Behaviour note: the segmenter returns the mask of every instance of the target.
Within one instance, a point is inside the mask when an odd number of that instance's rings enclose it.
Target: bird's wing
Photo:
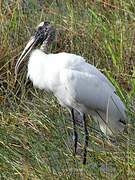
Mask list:
[[[60,72],[60,76],[59,80],[60,82],[58,88],[55,92],[55,95],[61,103],[63,105],[70,108],[73,108],[82,113],[86,113],[90,114],[99,121],[99,124],[102,131],[106,134],[111,134],[110,128],[115,130],[113,131],[115,132],[119,132],[122,128],[123,130],[123,126],[121,127],[121,121],[125,122],[126,115],[125,112],[125,107],[123,103],[120,98],[116,95],[112,87],[111,87],[104,81],[98,78],[98,76],[74,70],[65,69]]]
[[[108,98],[112,95],[113,95],[114,91],[105,81],[103,81],[93,74],[82,72],[74,70],[65,69],[60,72],[60,82],[62,89],[60,90],[59,88],[59,92],[62,91],[66,93],[65,96],[68,95],[68,99],[72,100],[77,103],[84,106],[89,109],[99,109],[104,111],[106,108],[108,102]]]
[[[96,67],[86,62],[86,60],[82,57],[81,56],[69,53],[61,52],[63,53],[54,54],[48,55],[49,61],[49,63],[52,59],[53,60],[53,64],[56,63],[56,66],[53,67],[57,68],[56,67],[60,68],[64,69],[62,68],[70,69],[82,72],[83,73],[87,73],[91,75],[94,75],[100,79],[100,80],[106,82],[115,92],[115,88],[112,83],[108,80],[106,76],[99,71]],[[53,55],[53,59],[52,57]]]
[[[61,65],[66,68],[69,69],[76,70],[82,72],[88,73],[88,74],[92,75],[92,74],[98,77],[100,80],[106,82],[115,92],[115,88],[112,83],[108,80],[106,76],[99,71],[96,67],[86,62],[86,60],[81,56],[75,54],[65,53],[59,53],[58,55],[57,53],[58,59],[57,63],[58,61],[62,62],[58,65],[62,66]],[[64,66],[63,65],[64,63]]]
[[[107,83],[112,89],[113,90],[115,91],[115,88],[112,83],[108,80],[106,76],[102,73],[94,66],[90,64],[83,61],[81,62],[80,62],[79,66],[75,68],[77,70],[81,72],[83,72],[87,73],[91,75],[94,75],[100,80]]]

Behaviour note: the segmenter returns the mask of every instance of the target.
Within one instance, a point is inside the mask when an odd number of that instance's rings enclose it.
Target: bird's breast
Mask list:
[[[44,62],[45,62],[45,54],[41,51],[39,50],[35,50],[31,53],[30,58],[28,64],[28,76],[33,83],[33,85],[41,89],[48,89],[46,85],[47,83],[45,82],[45,78],[46,74]]]
[[[33,83],[33,85],[39,88],[40,89],[45,89],[47,91],[55,91],[55,89],[59,84],[59,67],[57,63],[54,58],[54,63],[52,62],[52,58],[50,58],[50,56],[44,53],[40,50],[34,50],[30,56],[30,58],[28,64],[28,76]]]

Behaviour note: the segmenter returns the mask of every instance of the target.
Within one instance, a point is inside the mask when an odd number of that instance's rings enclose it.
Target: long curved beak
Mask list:
[[[37,39],[33,36],[31,38],[24,49],[16,64],[15,67],[15,77],[17,77],[18,70],[20,65],[23,61],[25,58],[29,53],[35,45],[37,43]]]

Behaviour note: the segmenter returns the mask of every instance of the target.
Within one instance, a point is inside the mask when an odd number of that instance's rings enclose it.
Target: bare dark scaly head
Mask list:
[[[38,44],[41,45],[44,43],[48,44],[47,45],[49,44],[54,40],[55,36],[55,31],[54,27],[49,23],[51,22],[44,21],[46,22],[41,22],[36,28],[34,35],[37,40],[37,44],[35,44],[38,45]]]
[[[30,39],[23,51],[16,64],[15,69],[15,74],[17,77],[17,73],[20,65],[28,54],[30,53],[33,48],[39,45],[41,45],[41,49],[44,51],[46,51],[48,45],[54,40],[55,36],[55,31],[54,27],[49,23],[51,22],[44,21],[46,22],[42,22],[37,26],[35,31],[33,35]]]

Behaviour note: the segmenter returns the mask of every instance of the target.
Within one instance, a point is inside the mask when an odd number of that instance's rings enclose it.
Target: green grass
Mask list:
[[[0,179],[59,179],[134,179],[135,175],[135,152],[134,154],[135,144],[134,136],[135,130],[135,62],[134,58],[135,54],[134,26],[135,10],[135,2],[132,0],[109,1],[102,0],[92,1],[55,0],[47,1],[43,0],[13,1],[7,1],[5,0],[0,2],[0,94]],[[115,86],[118,94],[124,102],[127,108],[127,112],[129,119],[129,124],[128,134],[124,134],[117,139],[119,145],[113,145],[108,143],[101,133],[90,128],[95,124],[89,120],[89,125],[90,136],[87,164],[84,168],[82,164],[83,138],[83,128],[78,126],[79,136],[80,134],[78,156],[74,159],[72,153],[73,148],[72,131],[72,124],[68,112],[59,106],[55,98],[51,95],[39,90],[33,88],[32,84],[26,81],[26,63],[19,74],[17,83],[14,83],[14,70],[15,64],[20,53],[29,39],[35,27],[39,22],[45,20],[51,21],[58,30],[56,40],[50,49],[53,52],[59,52],[63,51],[75,53],[84,56],[89,63],[93,64],[101,70],[112,82]],[[105,172],[105,166],[107,167]]]

